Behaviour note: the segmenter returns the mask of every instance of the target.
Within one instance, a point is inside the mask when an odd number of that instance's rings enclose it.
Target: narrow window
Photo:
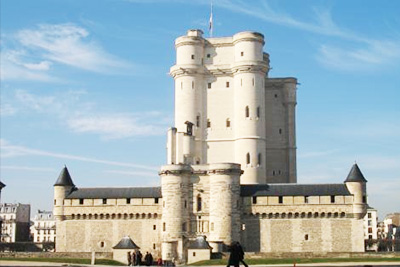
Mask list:
[[[107,204],[107,199],[105,198],[103,198],[102,201],[103,204]]]
[[[129,198],[126,199],[126,204],[131,204],[131,199]]]
[[[330,201],[331,203],[335,203],[335,196],[330,196]]]
[[[207,119],[207,128],[210,128],[211,127],[211,123],[210,119]]]
[[[262,156],[262,155],[260,152],[258,155],[257,162],[258,166],[261,166]]]
[[[255,86],[255,80],[256,79],[252,78],[252,85]]]
[[[372,214],[370,213],[368,213],[368,218],[372,218]]]
[[[191,57],[191,59],[195,59],[195,55],[192,54]]]
[[[202,209],[202,199],[200,195],[198,196],[197,197],[197,211],[201,211]]]
[[[279,200],[278,198],[279,204],[281,204],[283,203],[283,196],[279,196]]]
[[[260,116],[260,107],[257,107],[257,118],[261,117]]]
[[[100,242],[100,246],[102,249],[105,245],[105,244],[102,240],[102,242]]]
[[[163,201],[163,207],[165,207],[165,201]]]
[[[211,83],[208,83],[208,89],[211,89]]]
[[[279,132],[279,134],[282,134],[282,129],[280,127]]]
[[[200,115],[197,115],[196,118],[196,127],[200,127]]]
[[[84,204],[84,199],[79,199],[79,204],[82,205]]]
[[[244,52],[242,50],[241,55],[242,56],[244,56]]]
[[[194,81],[192,81],[192,89],[194,89]]]
[[[156,245],[157,244],[153,243],[153,249],[156,249]]]
[[[155,204],[158,204],[159,202],[159,198],[155,198],[154,201]]]
[[[56,205],[56,200],[54,200],[54,205]]]
[[[226,87],[229,88],[229,82],[226,82]]]
[[[367,200],[366,196],[363,196],[362,198],[362,202],[365,203],[367,203]]]
[[[250,164],[250,155],[248,152],[246,155],[246,164]]]
[[[187,200],[185,200],[184,203],[184,208],[187,208]]]
[[[182,225],[182,230],[183,232],[187,231],[186,227],[186,223],[185,221]]]
[[[166,231],[166,223],[164,221],[163,226],[163,231]]]
[[[278,96],[279,95],[275,94],[274,97],[277,98]]]
[[[246,106],[245,111],[245,117],[248,118],[249,118],[249,108],[250,107]]]
[[[211,228],[210,226],[212,232],[213,230],[214,232],[214,224],[215,223],[211,222]]]
[[[273,170],[272,173],[273,176],[275,176],[275,170]]]
[[[207,58],[210,58],[211,55],[209,54],[207,54]]]
[[[196,252],[193,252],[193,257],[197,256],[196,255]]]
[[[241,82],[241,87],[242,85],[242,79],[240,80]]]
[[[181,82],[181,89],[183,89],[183,82]]]
[[[257,204],[257,196],[253,196],[252,198],[252,202],[253,204]]]
[[[304,199],[304,203],[307,203],[305,204],[309,203],[309,196],[305,196]]]
[[[230,120],[229,117],[226,121],[226,127],[230,127],[231,123],[230,125]]]
[[[244,231],[246,229],[246,225],[243,223],[241,226],[242,231]]]
[[[305,236],[305,240],[308,241],[309,239],[309,237],[307,233]]]

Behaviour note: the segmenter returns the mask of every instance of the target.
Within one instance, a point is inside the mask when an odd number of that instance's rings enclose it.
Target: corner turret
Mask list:
[[[355,217],[360,219],[364,217],[366,212],[367,206],[367,200],[366,185],[367,181],[361,171],[356,162],[352,167],[345,181],[344,182],[350,193],[354,195],[353,204],[353,212]]]
[[[75,186],[70,175],[68,170],[66,166],[64,166],[55,184],[54,185],[54,211],[53,209],[55,219],[58,220],[63,220],[64,214],[63,208],[64,204],[64,200],[67,195],[71,193]]]

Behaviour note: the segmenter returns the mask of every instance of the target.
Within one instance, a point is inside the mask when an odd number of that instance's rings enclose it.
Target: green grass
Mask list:
[[[90,264],[91,260],[89,259],[73,258],[42,258],[38,257],[26,258],[1,257],[0,258],[0,262],[1,260],[10,261],[24,261],[45,262],[65,263],[78,264]],[[107,265],[122,266],[125,264],[120,263],[120,262],[109,259],[96,259],[96,264],[101,265]]]
[[[340,262],[400,262],[400,258],[369,258],[317,258],[281,259],[245,259],[245,262],[250,265],[267,264],[293,264],[294,262],[299,263],[317,263]],[[192,265],[221,265],[226,266],[228,259],[214,259],[212,260],[202,261],[191,264]]]

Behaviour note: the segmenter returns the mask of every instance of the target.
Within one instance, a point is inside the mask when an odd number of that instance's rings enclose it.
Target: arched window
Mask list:
[[[249,109],[249,108],[247,105],[245,109],[245,115],[247,119],[249,116],[249,112],[250,114]]]
[[[226,127],[230,127],[231,125],[230,119],[228,117],[226,120]]]
[[[258,166],[261,166],[262,158],[261,152],[260,154],[259,152],[257,162]]]
[[[248,152],[246,155],[246,164],[250,164],[250,155]]]
[[[197,211],[201,211],[202,209],[202,199],[200,195],[198,195],[197,198]]]

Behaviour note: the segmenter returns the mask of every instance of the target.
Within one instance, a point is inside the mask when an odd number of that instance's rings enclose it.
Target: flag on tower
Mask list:
[[[210,37],[212,37],[213,33],[213,6],[211,1],[211,11],[209,21],[209,27]]]

